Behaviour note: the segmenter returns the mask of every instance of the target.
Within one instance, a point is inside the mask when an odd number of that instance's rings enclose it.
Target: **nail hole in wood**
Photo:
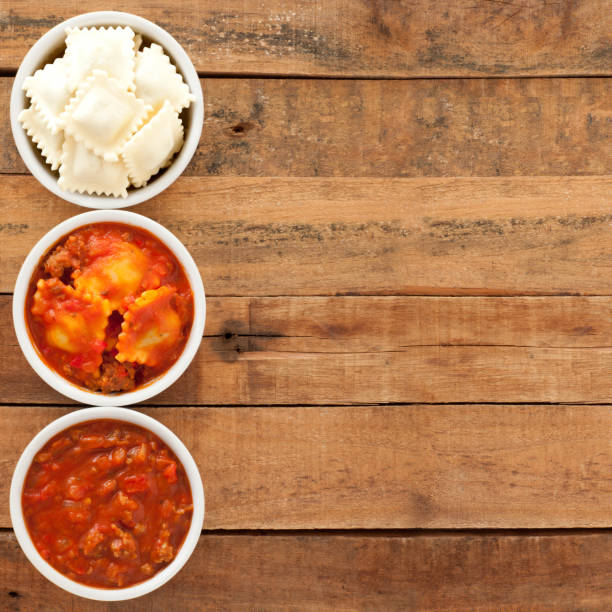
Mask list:
[[[15,591],[9,591],[8,594],[11,598],[17,598],[21,596],[19,592]]]
[[[255,126],[250,122],[239,122],[230,128],[231,135],[236,136],[241,136],[250,130]]]

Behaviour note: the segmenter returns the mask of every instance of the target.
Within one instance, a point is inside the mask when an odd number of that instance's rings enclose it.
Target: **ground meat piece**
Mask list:
[[[118,537],[111,542],[110,547],[113,554],[116,558],[136,558],[137,552],[136,542],[131,534],[119,528],[117,525],[113,524],[111,528]]]
[[[103,362],[101,366],[100,376],[96,383],[102,393],[123,392],[133,390],[136,386],[136,370],[134,366],[129,363],[120,363],[112,356],[105,352]]]
[[[112,502],[117,505],[117,509],[126,508],[130,510],[134,510],[138,508],[138,503],[125,494],[121,490],[113,497]]]
[[[85,243],[81,237],[77,235],[73,235],[68,238],[64,245],[57,247],[53,253],[47,257],[44,266],[45,272],[56,278],[62,278],[66,269],[76,269],[80,267],[85,251]]]
[[[174,550],[172,546],[169,542],[170,532],[166,529],[161,529],[159,536],[155,541],[151,554],[151,558],[154,563],[170,562],[174,556]]]
[[[99,545],[107,538],[107,534],[102,526],[96,523],[93,527],[88,530],[81,538],[79,545],[85,556],[89,557],[94,555]]]
[[[106,575],[108,579],[116,584],[120,587],[123,585],[124,579],[122,572],[124,569],[123,567],[115,563],[111,562],[107,567],[106,571]]]
[[[193,306],[191,300],[182,295],[177,293],[173,297],[173,305],[181,321],[181,322],[185,323],[193,319]]]

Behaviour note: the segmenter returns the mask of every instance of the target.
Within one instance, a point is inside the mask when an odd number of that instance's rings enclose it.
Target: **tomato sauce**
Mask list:
[[[26,322],[31,337],[42,359],[55,371],[72,382],[89,390],[106,394],[131,391],[160,376],[178,359],[184,348],[193,322],[193,295],[183,268],[171,251],[149,232],[132,226],[115,223],[98,223],[82,227],[63,237],[40,261],[31,279],[26,304]]]
[[[111,420],[96,420],[75,425],[53,437],[37,454],[26,476],[22,497],[22,507],[26,526],[36,549],[55,569],[73,580],[90,586],[112,588],[126,587],[144,581],[165,567],[177,554],[189,529],[193,510],[191,489],[183,466],[169,448],[152,432],[133,424]]]

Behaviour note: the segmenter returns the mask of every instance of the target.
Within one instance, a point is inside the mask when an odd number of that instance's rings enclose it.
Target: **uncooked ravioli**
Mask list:
[[[183,323],[176,307],[177,294],[175,288],[164,286],[158,289],[145,291],[134,303],[129,306],[124,318],[116,347],[118,351],[116,358],[119,362],[130,361],[154,367],[166,358],[167,354],[178,346],[182,338],[182,331]]]

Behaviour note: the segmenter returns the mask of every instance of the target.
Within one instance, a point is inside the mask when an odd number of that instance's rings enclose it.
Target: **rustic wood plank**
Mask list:
[[[294,349],[281,351],[250,350],[241,347],[248,346],[248,339],[238,338],[227,342],[227,350],[221,350],[205,339],[197,356],[182,378],[167,390],[147,402],[156,405],[192,404],[197,405],[293,405],[302,403],[312,405],[365,403],[369,404],[407,402],[443,403],[460,401],[473,402],[551,402],[604,403],[612,402],[612,384],[608,378],[612,366],[612,347],[585,349],[562,348],[429,346],[378,352],[310,352],[301,349],[298,339],[293,343]],[[42,382],[28,366],[16,345],[11,343],[6,351],[13,359],[1,376],[5,391],[3,401],[18,403],[73,403]]]
[[[160,197],[133,209],[162,223],[183,241],[199,265],[208,295],[246,295],[427,294],[554,294],[563,293],[612,294],[610,199],[612,177],[549,177],[490,179],[339,179],[181,178]],[[0,291],[11,291],[21,263],[33,245],[49,228],[81,209],[52,196],[31,177],[16,176],[3,178],[0,204]]]
[[[608,533],[526,534],[516,535],[445,534],[420,536],[298,535],[203,535],[194,554],[182,571],[168,584],[152,594],[130,602],[129,609],[135,612],[171,609],[198,611],[210,609],[238,610],[251,609],[280,610],[471,610],[490,611],[531,610],[608,610],[612,605],[609,576],[612,569],[612,535]],[[26,612],[77,609],[81,612],[124,610],[126,603],[98,603],[74,597],[50,584],[27,562],[12,533],[0,533],[0,603],[5,609]]]
[[[533,297],[513,298],[388,297],[286,298],[211,298],[208,302],[208,322],[202,346],[190,368],[173,387],[148,402],[156,404],[259,404],[263,405],[416,402],[612,402],[612,385],[608,373],[612,367],[612,297]],[[0,380],[5,403],[64,403],[65,399],[39,379],[22,355],[10,326],[10,296],[0,296],[0,317],[8,323],[0,329],[0,341],[6,357]]]
[[[612,174],[612,159],[609,148],[612,89],[611,79],[537,79],[365,81],[361,80],[203,79],[207,115],[200,145],[187,171],[187,175],[262,176],[376,176],[380,177],[557,175]],[[0,143],[7,145],[0,158],[0,173],[24,172],[9,135],[9,121],[0,122]],[[0,102],[7,105],[10,79],[3,78]]]
[[[126,7],[132,12],[153,20],[173,34],[188,52],[197,69],[209,73],[402,77],[427,76],[547,75],[607,74],[611,73],[610,10],[606,0],[501,2],[477,0],[468,3],[458,0],[440,3],[435,0],[416,0],[409,2],[360,2],[356,0],[330,0],[322,4],[299,0],[288,3],[281,0],[253,1],[230,0],[221,6],[211,0],[178,2],[169,7],[167,2],[138,0]],[[0,14],[0,68],[16,68],[28,49],[46,30],[75,13],[114,7],[89,0],[75,5],[64,0],[46,2],[44,16],[36,6],[22,0],[5,5]]]
[[[612,425],[611,406],[518,405],[496,406],[486,405],[402,406],[298,407],[285,408],[217,407],[148,408],[143,411],[168,425],[189,447],[202,473],[207,501],[205,529],[424,528],[494,528],[611,527],[612,455],[609,432]],[[9,476],[22,448],[45,424],[67,412],[66,408],[11,406],[0,408],[0,422],[10,424],[11,435],[0,438],[0,464],[5,475]],[[8,527],[8,477],[0,481],[0,526]]]
[[[9,103],[13,81],[11,78],[0,77],[0,102],[1,106],[0,137],[0,175],[6,172],[23,173],[28,172],[15,146],[10,126]]]

